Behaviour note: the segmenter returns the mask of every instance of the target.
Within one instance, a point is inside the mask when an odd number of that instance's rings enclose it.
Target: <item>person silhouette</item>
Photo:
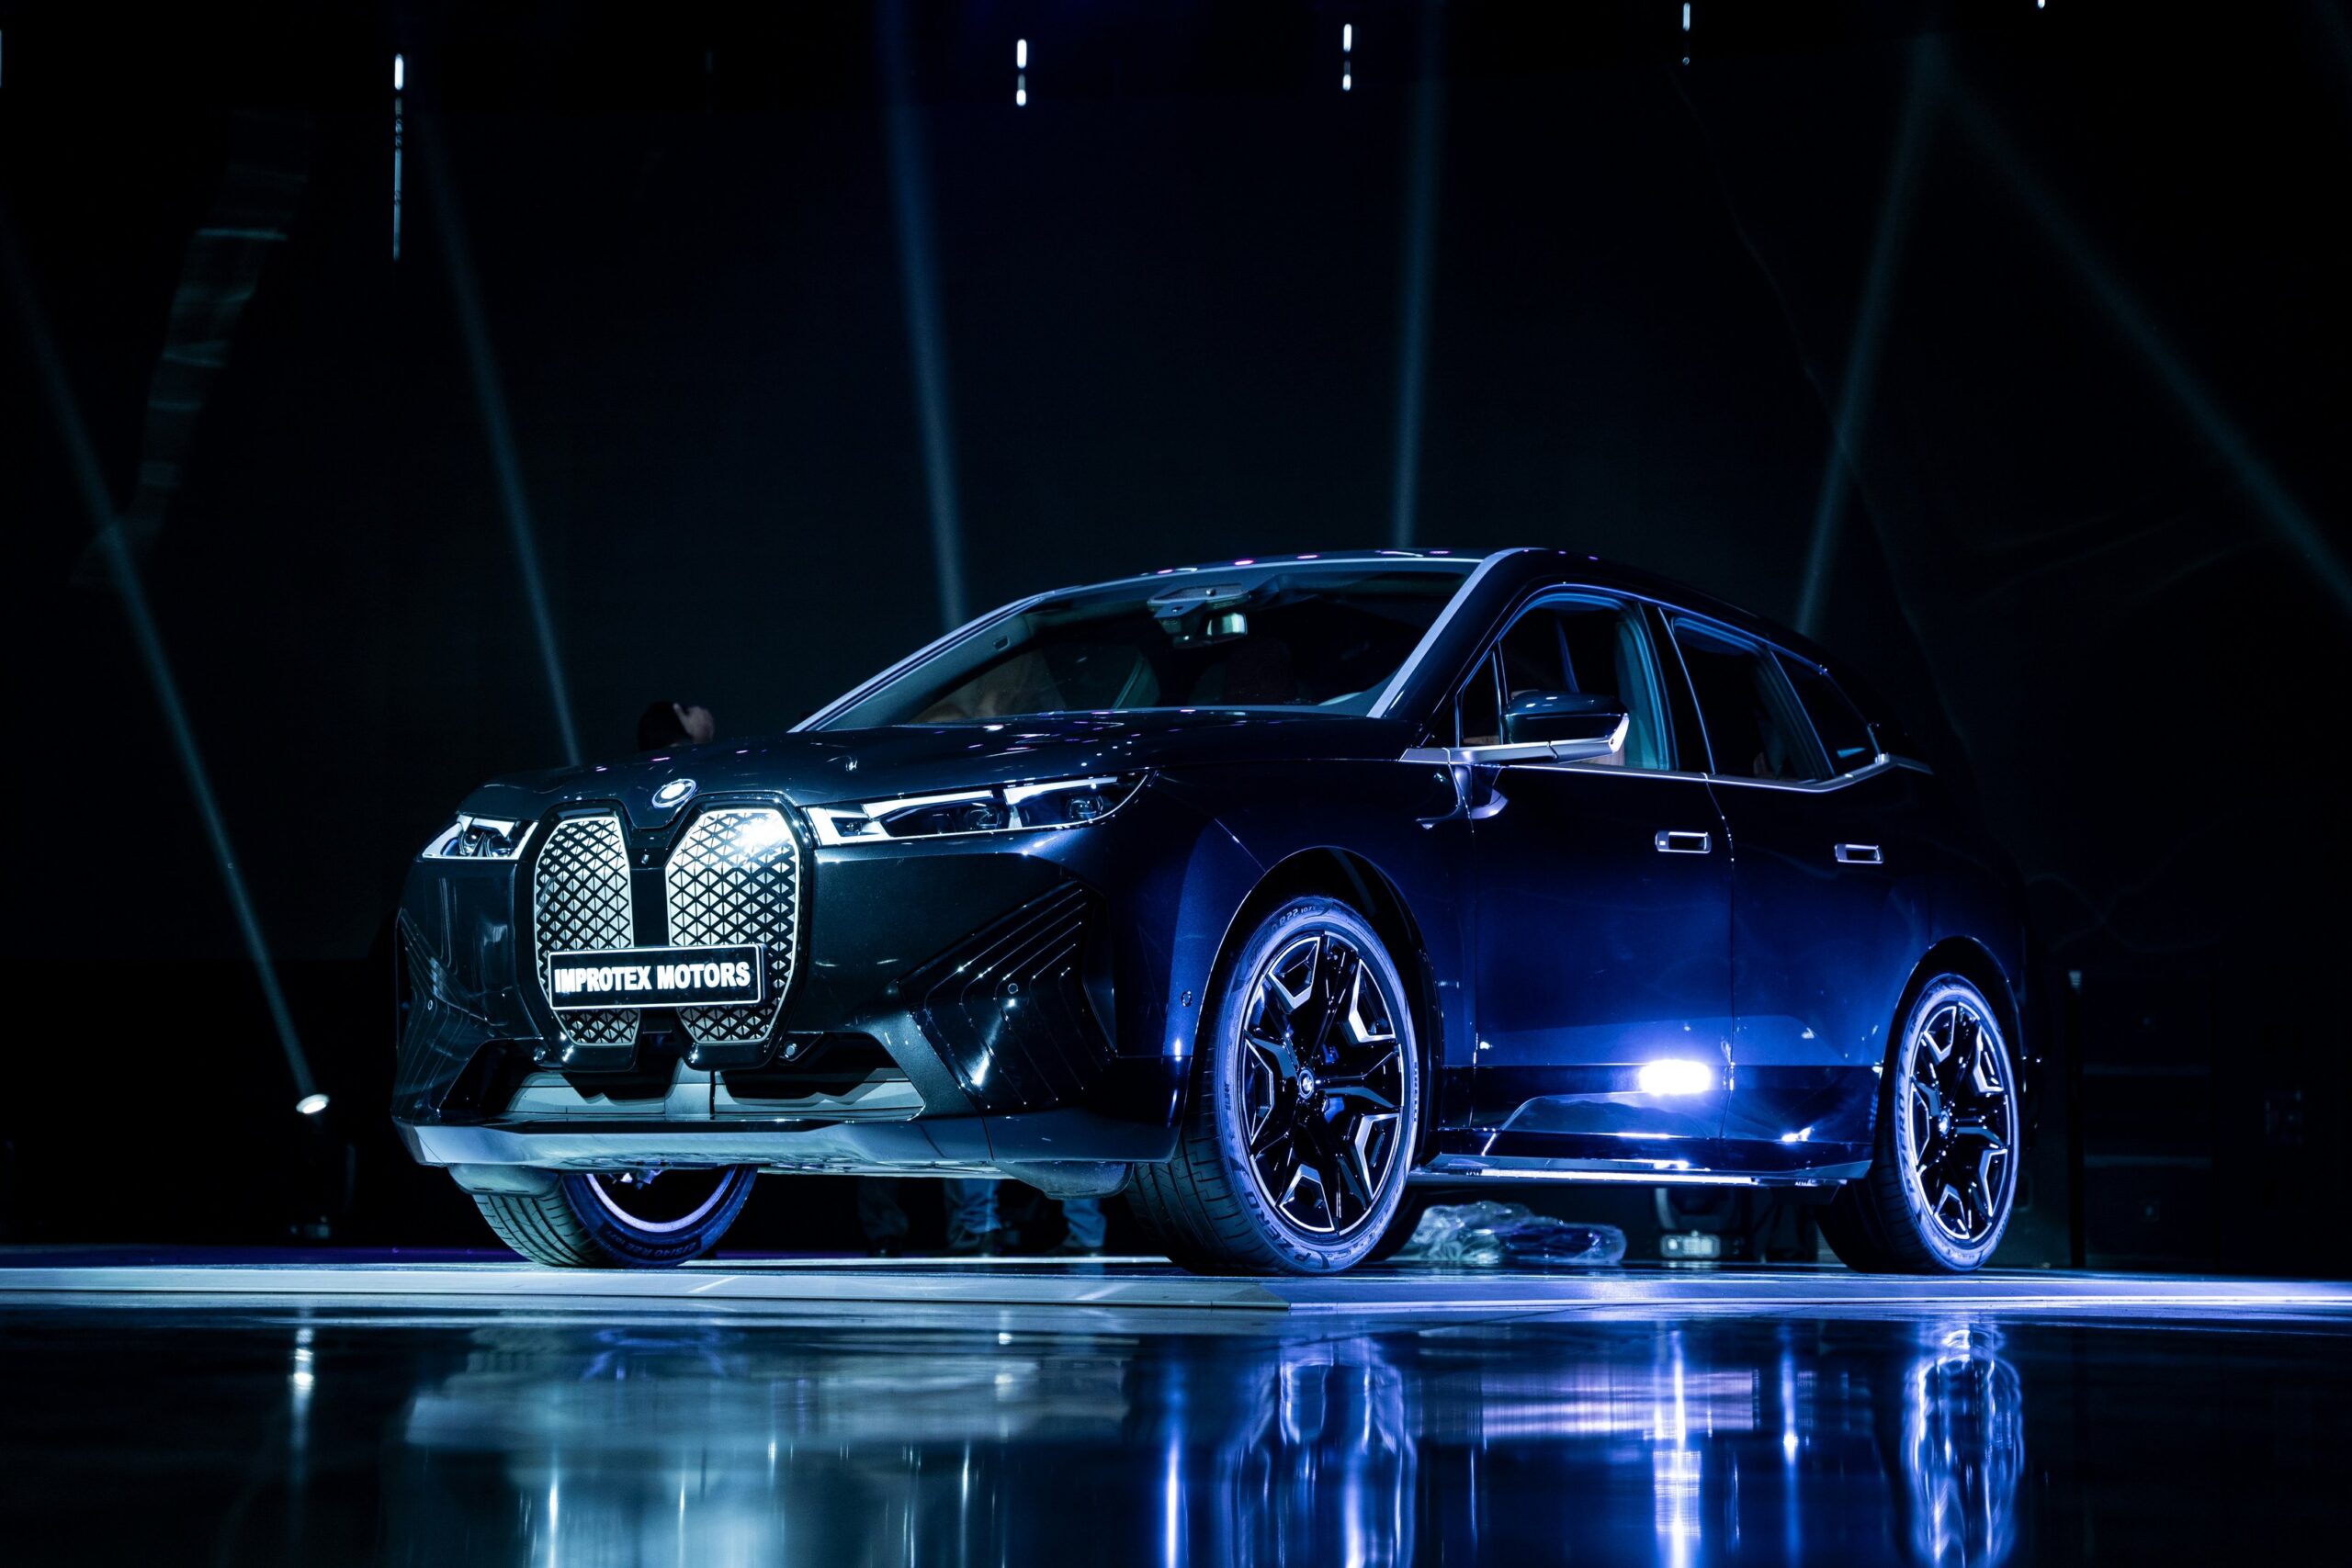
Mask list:
[[[716,738],[715,718],[707,707],[672,701],[658,701],[649,705],[638,722],[638,748],[641,750],[658,750],[684,744],[702,744]]]

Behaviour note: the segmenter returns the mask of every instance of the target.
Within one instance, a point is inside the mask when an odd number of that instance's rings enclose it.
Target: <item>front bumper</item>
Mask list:
[[[1158,1060],[1116,1063],[1089,1104],[997,1117],[919,1115],[847,1119],[662,1115],[605,1122],[583,1117],[540,1121],[401,1122],[398,1130],[413,1157],[427,1165],[471,1168],[523,1167],[559,1169],[751,1165],[773,1172],[919,1176],[1006,1173],[1034,1167],[1163,1162],[1173,1153],[1173,1122],[1182,1093],[1183,1062]]]
[[[794,980],[764,1039],[714,1051],[648,1010],[628,1039],[581,1052],[547,1009],[531,956],[533,863],[418,862],[401,910],[401,1021],[393,1115],[413,1154],[424,1163],[463,1167],[755,1164],[763,1168],[911,1174],[987,1170],[1035,1163],[1158,1161],[1172,1156],[1189,1054],[1190,1008],[1223,927],[1186,939],[1183,892],[1197,856],[1239,853],[1172,793],[1148,786],[1110,818],[1079,830],[816,849],[790,804],[776,799],[804,833],[803,933]],[[665,847],[685,834],[692,814],[657,832],[627,822],[635,875],[658,878]],[[869,1063],[863,1100],[846,1106],[828,1063]],[[664,930],[647,919],[647,883],[636,890],[636,944],[655,945]],[[568,802],[556,816],[616,807]],[[568,1094],[560,1116],[538,1113]],[[794,1057],[809,1066],[802,1094]]]

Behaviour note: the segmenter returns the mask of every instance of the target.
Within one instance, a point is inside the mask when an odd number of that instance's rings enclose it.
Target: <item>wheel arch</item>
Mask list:
[[[1266,869],[1235,910],[1218,947],[1196,1026],[1194,1051],[1203,1049],[1198,1032],[1207,1028],[1215,1010],[1207,1002],[1226,983],[1235,954],[1270,911],[1299,897],[1325,897],[1345,905],[1371,924],[1396,965],[1412,1018],[1422,1089],[1408,1165],[1418,1163],[1436,1125],[1443,1024],[1430,958],[1421,926],[1396,882],[1367,857],[1337,846],[1321,846],[1295,852]]]

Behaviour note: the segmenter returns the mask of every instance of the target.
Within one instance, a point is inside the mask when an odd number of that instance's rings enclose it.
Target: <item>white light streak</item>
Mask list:
[[[1661,1059],[1644,1064],[1639,1070],[1637,1079],[1639,1091],[1645,1094],[1666,1096],[1699,1094],[1707,1092],[1714,1087],[1715,1076],[1713,1067],[1704,1063],[1679,1059]]]

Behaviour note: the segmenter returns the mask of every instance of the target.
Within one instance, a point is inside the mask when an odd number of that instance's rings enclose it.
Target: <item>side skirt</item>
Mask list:
[[[1650,1186],[1719,1186],[1802,1188],[1832,1187],[1866,1176],[1871,1164],[1868,1160],[1786,1171],[1737,1172],[1665,1167],[1659,1162],[1638,1160],[1581,1160],[1440,1154],[1414,1171],[1408,1179],[1415,1184],[1457,1184],[1485,1180],[1639,1184]]]

